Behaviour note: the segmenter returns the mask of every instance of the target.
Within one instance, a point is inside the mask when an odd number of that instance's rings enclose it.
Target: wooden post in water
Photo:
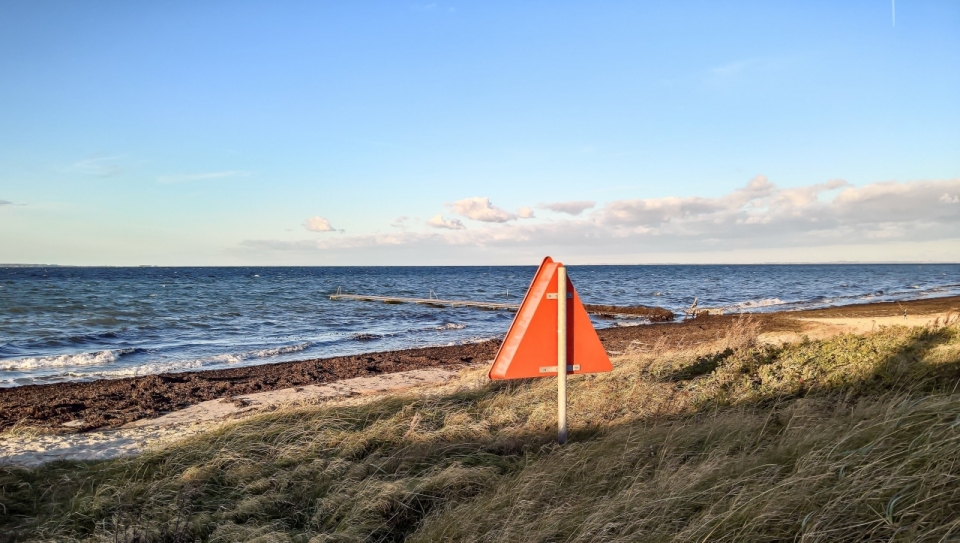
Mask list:
[[[565,266],[561,265],[557,268],[558,284],[557,301],[558,335],[557,377],[558,381],[558,443],[562,445],[567,439],[566,400],[567,358],[567,278]]]

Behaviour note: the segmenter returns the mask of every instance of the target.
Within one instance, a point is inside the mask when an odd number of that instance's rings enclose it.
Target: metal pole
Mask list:
[[[558,303],[558,358],[557,362],[558,378],[558,441],[561,445],[565,443],[567,439],[566,398],[567,354],[567,278],[565,266],[561,265],[557,268],[558,282],[558,293],[557,297]]]

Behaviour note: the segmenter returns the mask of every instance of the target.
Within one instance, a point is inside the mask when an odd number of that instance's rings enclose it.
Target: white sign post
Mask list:
[[[558,387],[558,443],[562,445],[567,439],[566,400],[567,358],[567,278],[565,265],[557,267],[558,285],[558,292],[557,296],[558,306],[557,314],[558,322],[558,348],[557,365]]]

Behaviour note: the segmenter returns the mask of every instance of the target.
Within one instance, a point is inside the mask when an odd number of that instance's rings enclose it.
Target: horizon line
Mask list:
[[[386,264],[372,265],[368,264],[282,265],[249,264],[243,265],[148,265],[70,264],[1,263],[0,268],[165,268],[337,268],[360,267],[424,267],[514,267],[537,266],[537,263],[525,264],[438,264],[428,265],[406,264]],[[761,266],[784,265],[960,265],[960,261],[846,261],[841,260],[821,262],[817,261],[761,262],[744,263],[740,262],[692,263],[669,262],[653,263],[614,263],[566,264],[570,266]]]

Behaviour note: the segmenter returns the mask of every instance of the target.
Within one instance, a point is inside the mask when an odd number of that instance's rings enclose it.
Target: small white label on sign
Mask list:
[[[558,298],[558,293],[549,293],[546,295],[546,299],[553,300],[559,299]],[[572,291],[567,293],[567,298],[569,299],[573,299],[573,295]]]
[[[548,366],[546,367],[540,367],[539,369],[540,373],[557,373],[557,366]],[[579,371],[581,366],[579,365],[567,365],[567,371]]]

